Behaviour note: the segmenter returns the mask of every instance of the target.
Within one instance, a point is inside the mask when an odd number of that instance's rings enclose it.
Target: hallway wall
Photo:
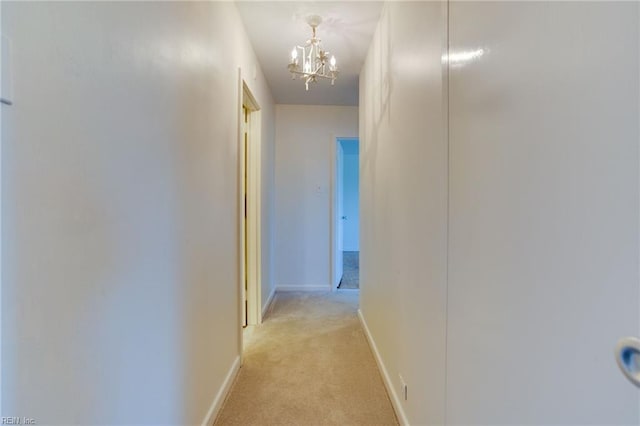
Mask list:
[[[447,173],[446,115],[443,109],[446,93],[440,61],[446,45],[446,4],[442,2],[389,2],[385,7],[360,78],[360,283],[361,311],[386,367],[395,397],[394,405],[408,416],[402,422],[408,421],[412,424],[444,424],[444,412],[446,311]],[[409,400],[402,401],[400,374],[408,386]]]
[[[275,213],[275,284],[281,289],[328,289],[330,284],[330,236],[331,157],[337,137],[358,137],[358,107],[333,106],[276,105]]]
[[[219,2],[2,2],[3,33],[12,38],[15,106],[2,109],[2,274],[2,416],[31,416],[40,424],[201,424],[239,354],[238,255],[238,66],[263,109],[262,139],[265,144],[265,216],[272,207],[274,108],[269,89],[256,62],[233,3]]]
[[[639,41],[640,13],[638,3],[452,2],[427,3],[388,2],[361,75],[361,311],[385,369],[402,420],[412,424],[639,424],[639,392],[619,373],[612,352],[619,337],[640,335],[639,247]],[[408,385],[408,401],[401,399],[399,374]]]

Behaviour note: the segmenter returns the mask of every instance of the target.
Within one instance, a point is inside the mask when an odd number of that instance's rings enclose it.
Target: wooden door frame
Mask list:
[[[261,198],[261,146],[260,142],[261,116],[260,107],[255,99],[248,86],[243,81],[243,105],[249,110],[249,134],[247,158],[247,208],[247,245],[248,257],[247,261],[248,283],[248,306],[247,311],[248,325],[254,325],[262,323],[261,300]]]
[[[262,182],[261,161],[262,155],[261,138],[261,110],[259,105],[242,76],[241,70],[239,70],[238,87],[238,190],[238,317],[239,351],[243,353],[243,335],[245,292],[245,273],[247,277],[247,325],[256,325],[262,323],[261,294],[262,269],[261,238],[262,231],[261,214],[262,208],[261,204]],[[247,194],[246,235],[244,214],[245,204],[244,194],[245,172],[244,116],[243,106],[249,110],[249,119],[247,124],[249,128],[248,137],[246,165]]]

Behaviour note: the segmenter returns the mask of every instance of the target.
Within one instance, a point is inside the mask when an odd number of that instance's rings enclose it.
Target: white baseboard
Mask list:
[[[240,356],[237,356],[227,374],[223,383],[215,397],[202,423],[202,426],[212,426],[225,400],[238,373],[240,366]]]
[[[358,308],[358,316],[364,330],[366,338],[373,353],[377,364],[383,378],[384,383],[391,400],[394,410],[399,421],[402,426],[409,426],[409,423],[405,413],[399,396],[386,368],[371,334],[361,310]]]
[[[269,295],[265,304],[262,309],[262,318],[264,318],[264,317],[271,307],[276,291],[276,287],[273,287]]]
[[[279,285],[275,288],[277,292],[320,292],[322,291],[327,292],[331,291],[331,287],[327,285],[284,285]]]

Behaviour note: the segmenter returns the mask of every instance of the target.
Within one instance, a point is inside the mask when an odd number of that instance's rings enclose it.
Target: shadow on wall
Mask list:
[[[360,101],[360,124],[361,128],[359,148],[360,164],[360,177],[371,174],[370,180],[385,179],[377,169],[378,157],[380,149],[379,142],[380,129],[385,117],[388,124],[391,120],[391,100],[393,92],[393,80],[391,75],[392,45],[390,34],[391,30],[391,9],[386,3],[382,9],[379,23],[370,47],[367,60],[373,63],[380,62],[380,66],[364,67],[360,78],[366,80],[366,85],[361,84]],[[364,95],[362,87],[368,87],[374,83],[382,82],[380,91],[376,91],[377,96],[373,99],[369,96],[366,103],[362,101]],[[377,197],[376,192],[377,185],[369,185],[370,194],[360,192],[360,204],[366,196],[374,204]],[[367,235],[367,230],[363,230],[367,223],[360,221],[360,235]],[[362,258],[367,259],[366,249],[359,253],[359,263]],[[381,246],[378,250],[389,250],[385,255],[391,256],[390,247],[383,248]],[[364,278],[359,271],[359,281]]]

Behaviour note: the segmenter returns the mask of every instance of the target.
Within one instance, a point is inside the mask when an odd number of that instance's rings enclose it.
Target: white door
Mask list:
[[[450,2],[449,51],[459,55],[449,73],[450,143],[450,197],[447,356],[447,422],[456,424],[639,424],[639,391],[620,374],[614,360],[614,348],[619,337],[639,335],[638,238],[638,153],[639,79],[638,4],[634,2]]]

